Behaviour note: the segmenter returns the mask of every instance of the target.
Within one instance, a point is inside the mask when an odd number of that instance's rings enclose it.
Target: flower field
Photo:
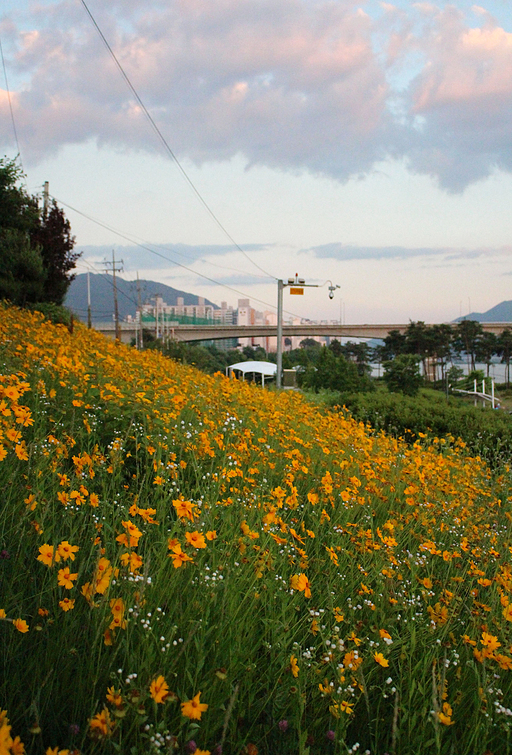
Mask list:
[[[321,412],[295,392],[277,393],[179,365],[154,352],[136,352],[77,325],[73,334],[33,313],[3,307],[0,322],[0,755],[138,754],[313,755],[328,753],[499,755],[512,751],[512,599],[511,480],[507,469],[496,479],[481,460],[468,457],[462,443],[436,440],[407,445],[335,413]]]

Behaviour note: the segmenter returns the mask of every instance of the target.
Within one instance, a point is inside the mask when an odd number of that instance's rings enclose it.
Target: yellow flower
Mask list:
[[[119,709],[123,706],[123,700],[120,691],[115,690],[114,686],[107,688],[106,700]]]
[[[496,637],[486,632],[483,632],[482,635],[481,644],[485,647],[490,651],[493,651],[502,645],[501,644]]]
[[[70,545],[68,541],[62,541],[57,548],[57,552],[60,557],[64,560],[70,559],[74,561],[75,559],[75,553],[79,551],[79,546]]]
[[[309,580],[305,574],[303,573],[297,575],[293,575],[291,578],[291,585],[292,589],[300,591],[304,591],[306,599],[311,597],[311,586]]]
[[[383,654],[379,652],[375,652],[374,655],[374,660],[381,666],[385,668],[389,666],[389,661],[385,658]]]
[[[508,604],[510,605],[506,606],[502,613],[502,614],[506,620],[511,621],[512,621],[512,604]]]
[[[443,625],[447,622],[448,618],[448,611],[446,607],[437,602],[434,607],[428,606],[427,609],[431,620],[434,624],[439,625]]]
[[[167,684],[163,675],[160,675],[150,683],[150,694],[153,699],[157,704],[164,703],[168,696],[169,692],[169,688]]]
[[[58,571],[58,584],[63,587],[67,589],[72,589],[73,583],[78,577],[78,573],[70,573],[69,567],[64,567]]]
[[[451,725],[455,723],[451,718],[452,714],[452,708],[447,702],[443,703],[443,708],[442,712],[438,712],[438,719],[442,724],[447,726]]]
[[[60,557],[57,553],[54,558],[54,547],[48,544],[45,544],[39,547],[39,556],[36,558],[45,565],[52,566],[55,561],[60,561]]]
[[[12,742],[10,750],[11,755],[25,755],[25,749],[24,745],[21,741],[19,736],[16,736]]]
[[[25,620],[18,618],[19,619],[14,619],[12,623],[17,630],[22,633],[26,633],[29,631],[29,627]]]
[[[17,444],[14,449],[17,456],[19,460],[22,460],[27,461],[28,459],[28,455],[25,442],[21,440],[21,443]]]
[[[200,720],[202,713],[208,709],[208,704],[200,703],[200,698],[201,692],[199,692],[191,700],[181,703],[181,711],[183,716],[189,718],[189,719]]]
[[[97,738],[110,737],[112,733],[115,724],[111,720],[109,711],[105,706],[102,711],[94,716],[89,723],[90,733],[93,738]]]
[[[188,543],[194,547],[194,548],[199,549],[206,548],[206,543],[203,534],[197,531],[190,533],[185,531],[185,537]]]
[[[194,516],[194,505],[192,502],[181,499],[176,499],[178,500],[173,500],[173,505],[175,509],[178,516],[182,519],[188,519],[193,522]]]
[[[74,609],[75,604],[75,600],[73,599],[66,598],[61,601],[59,601],[59,605],[62,609],[62,610],[66,612]]]
[[[193,562],[193,559],[183,552],[179,543],[171,547],[172,553],[168,555],[173,561],[173,566],[176,568],[180,568],[184,563],[189,562]]]
[[[293,677],[297,678],[299,674],[299,668],[298,664],[297,659],[293,654],[290,658],[290,666]]]

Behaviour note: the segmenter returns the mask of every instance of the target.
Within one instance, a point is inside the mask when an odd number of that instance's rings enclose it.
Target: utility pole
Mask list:
[[[277,348],[276,361],[277,365],[276,378],[276,388],[282,388],[282,353],[283,325],[282,321],[283,311],[283,291],[285,287],[290,287],[290,294],[295,295],[303,295],[305,287],[320,287],[320,284],[306,284],[305,279],[301,278],[296,274],[295,278],[289,278],[286,282],[280,279],[277,280],[278,288],[277,311]],[[331,281],[327,281],[329,284],[329,299],[334,298],[334,291],[341,286],[333,285]]]
[[[137,270],[137,290],[138,312],[138,325],[136,333],[136,349],[143,349],[143,342],[142,321],[141,298],[141,292],[140,287],[139,274]]]
[[[123,260],[121,260],[116,263],[114,250],[112,250],[112,261],[104,260],[105,269],[104,272],[108,274],[108,273],[112,272],[113,280],[114,308],[115,332],[115,337],[116,341],[120,341],[120,330],[118,306],[117,293],[116,272],[123,272]]]
[[[43,193],[43,219],[46,220],[48,211],[49,199],[49,182],[45,180],[44,184]]]
[[[88,327],[90,330],[92,326],[91,309],[91,304],[90,283],[90,274],[88,270],[87,275],[87,284],[88,306]]]

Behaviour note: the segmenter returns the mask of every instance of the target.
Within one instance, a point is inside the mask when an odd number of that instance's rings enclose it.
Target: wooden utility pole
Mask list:
[[[90,283],[90,274],[88,270],[87,275],[87,283],[88,305],[88,328],[91,329],[92,325],[91,308],[91,304]]]
[[[136,333],[136,345],[137,349],[143,349],[143,341],[142,320],[141,297],[140,283],[139,278],[139,274],[137,270],[137,291],[138,313],[138,325]]]
[[[49,199],[49,182],[45,180],[44,184],[43,193],[43,219],[46,220],[48,211]]]
[[[123,272],[123,260],[116,262],[115,257],[115,251],[112,249],[112,261],[104,260],[105,269],[104,272],[108,273],[112,272],[113,280],[114,309],[115,331],[115,337],[116,341],[121,341],[119,318],[117,294],[116,272]]]

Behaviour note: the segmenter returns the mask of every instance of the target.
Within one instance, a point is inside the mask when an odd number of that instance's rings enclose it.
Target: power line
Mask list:
[[[2,44],[0,38],[0,54],[2,62],[7,94],[10,111],[12,125],[16,144],[17,152],[17,159],[19,158],[20,165],[23,172],[23,166],[18,138],[11,97],[6,68]]]
[[[141,243],[122,232],[115,229],[101,221],[95,219],[52,195],[52,199],[54,199],[62,205],[73,211],[92,222],[137,246],[167,261],[192,273],[192,274],[204,279],[214,284],[236,293],[244,297],[249,295],[245,292],[241,291],[201,273],[183,264],[178,262],[155,250],[146,244]],[[253,300],[258,302],[272,309],[276,309],[276,305],[271,304],[254,296],[248,296]],[[286,313],[295,316],[300,316],[293,313],[286,310]]]
[[[113,282],[110,276],[102,271],[94,267],[89,261],[84,259],[82,263],[88,266],[94,273],[102,276],[108,282],[111,287],[113,287]],[[118,287],[118,294],[125,297],[129,301],[137,306],[137,301],[133,298],[120,289]],[[111,310],[107,311],[109,312],[102,311],[106,314],[111,314]]]
[[[268,277],[276,280],[276,278],[265,270],[253,260],[249,256],[234,239],[205,200],[185,170],[149,112],[100,28],[88,6],[84,0],[80,0],[104,44],[137,102],[143,111],[151,126],[157,135],[162,144],[177,166],[182,175],[204,208],[221,230],[231,242],[246,258],[250,262]]]

